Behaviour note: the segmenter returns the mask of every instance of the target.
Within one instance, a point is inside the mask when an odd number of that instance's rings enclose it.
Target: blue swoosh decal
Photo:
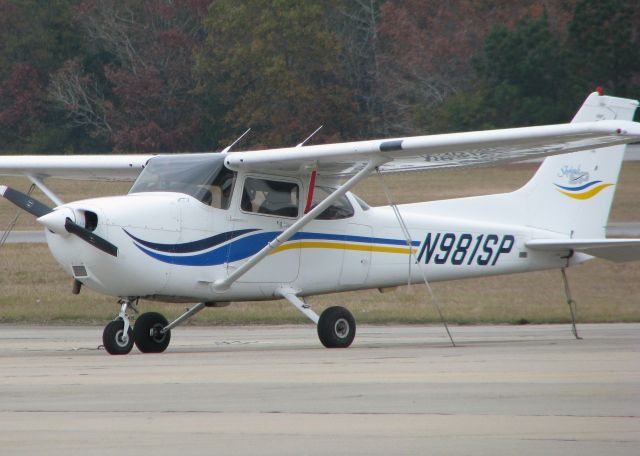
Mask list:
[[[602,181],[598,180],[596,181],[592,181],[587,183],[583,185],[574,187],[562,186],[558,184],[553,184],[560,188],[567,191],[580,191],[602,182]]]
[[[212,266],[241,260],[251,256],[258,252],[269,242],[276,238],[282,232],[274,231],[253,234],[226,244],[215,249],[193,255],[170,255],[192,253],[199,250],[205,250],[250,232],[259,231],[255,229],[246,229],[227,232],[205,239],[183,244],[163,244],[153,243],[139,239],[127,232],[130,237],[136,241],[136,247],[146,254],[153,258],[166,263],[185,266]],[[399,239],[382,238],[324,233],[299,232],[291,237],[289,241],[304,240],[331,240],[370,244],[400,245],[405,246],[407,241]],[[421,241],[411,241],[412,246],[419,246]]]
[[[183,256],[167,255],[151,251],[141,246],[136,244],[139,249],[151,257],[163,262],[176,265],[189,266],[209,266],[218,265],[229,262],[235,262],[255,254],[278,235],[278,232],[266,232],[253,235],[246,238],[240,239],[213,250],[195,255]]]
[[[170,253],[181,253],[179,254],[190,253],[205,250],[250,232],[258,231],[258,229],[245,229],[222,233],[205,239],[181,244],[166,244],[154,243],[137,238],[124,229],[125,233],[138,243],[151,249],[158,251]]]

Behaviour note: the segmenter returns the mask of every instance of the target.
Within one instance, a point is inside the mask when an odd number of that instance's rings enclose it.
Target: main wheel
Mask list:
[[[135,343],[139,350],[144,353],[160,353],[166,350],[169,344],[171,338],[171,334],[170,330],[163,333],[162,330],[168,323],[164,316],[155,312],[148,312],[143,314],[136,320],[133,331]]]
[[[355,338],[356,330],[356,325],[354,317],[346,308],[338,306],[330,307],[323,311],[319,319],[317,327],[319,339],[324,346],[328,348],[344,348],[349,347]]]
[[[129,328],[126,335],[124,333],[124,321],[120,320],[115,320],[107,324],[103,332],[103,344],[107,352],[112,355],[124,355],[129,353],[133,347],[134,341],[133,333],[131,328]]]

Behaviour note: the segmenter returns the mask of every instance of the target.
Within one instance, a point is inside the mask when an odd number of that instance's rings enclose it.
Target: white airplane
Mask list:
[[[638,101],[591,93],[570,124],[412,137],[254,151],[214,153],[159,155],[59,156],[0,156],[0,175],[25,175],[57,205],[53,209],[12,188],[0,186],[0,195],[39,218],[53,256],[74,280],[74,293],[78,293],[82,285],[119,298],[120,314],[104,328],[103,344],[110,354],[128,354],[134,343],[143,353],[164,352],[170,341],[172,329],[205,307],[223,307],[232,302],[285,298],[316,324],[319,338],[325,347],[348,347],[355,337],[356,325],[352,314],[341,306],[329,307],[319,317],[303,300],[307,296],[340,291],[394,287],[412,281],[429,282],[557,268],[563,270],[598,256],[613,261],[640,260],[640,239],[605,239],[605,228],[626,145],[640,140],[640,124],[632,121]],[[372,208],[348,190],[370,174],[468,167],[530,159],[548,156],[528,184],[510,193]],[[43,182],[48,177],[99,180],[135,180],[129,194],[64,203]],[[143,313],[131,324],[127,311],[141,299],[197,303],[172,323],[156,312]]]

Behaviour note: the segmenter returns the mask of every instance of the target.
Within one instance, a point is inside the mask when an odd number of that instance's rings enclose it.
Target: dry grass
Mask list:
[[[68,322],[101,323],[114,317],[118,309],[114,298],[105,297],[84,288],[79,297],[71,294],[71,279],[62,272],[48,253],[46,245],[9,245],[4,247],[0,258],[0,267],[3,271],[0,277],[0,322]],[[460,324],[487,323],[540,323],[569,321],[569,313],[565,301],[560,274],[557,270],[534,273],[465,280],[433,284],[434,291],[448,320]],[[586,322],[640,321],[640,297],[638,282],[640,275],[640,262],[620,265],[597,260],[569,271],[574,297],[578,303],[579,321]],[[438,321],[438,315],[423,285],[409,288],[401,286],[396,292],[381,294],[375,290],[311,297],[309,301],[317,311],[331,305],[346,305],[360,322],[379,323],[429,323]],[[307,321],[289,304],[282,301],[252,303],[237,303],[225,308],[207,310],[196,317],[195,322],[211,324],[268,323],[291,323]],[[184,306],[172,304],[141,302],[142,310],[157,310],[173,318],[182,311]]]
[[[114,298],[99,295],[84,288],[79,297],[71,294],[71,280],[57,265],[44,245],[5,245],[0,251],[0,322],[66,322],[101,323],[114,317],[118,309]],[[558,270],[543,272],[441,283],[434,284],[434,291],[448,320],[460,324],[486,323],[565,322],[570,319]],[[569,271],[574,297],[578,303],[579,320],[585,322],[640,321],[640,262],[620,265],[597,260]],[[514,190],[527,181],[536,169],[535,163],[465,171],[448,171],[429,173],[412,173],[384,178],[398,202],[411,202]],[[395,322],[414,323],[438,322],[437,314],[423,286],[415,286],[410,289],[401,286],[395,293],[381,294],[374,290],[313,297],[310,302],[316,310],[335,304],[348,306],[360,322],[381,323]],[[304,318],[285,301],[252,303],[236,303],[229,307],[202,312],[192,321],[203,324],[270,323],[306,322]],[[640,219],[640,162],[629,162],[624,164],[611,217],[612,221],[636,221]],[[129,183],[100,184],[85,182],[51,181],[51,187],[66,201],[87,197],[126,193]],[[375,177],[361,183],[356,192],[372,204],[385,204],[385,197]],[[158,303],[142,302],[142,310],[155,310],[165,313],[170,319],[180,313],[184,306]],[[0,229],[4,228],[17,212],[7,201],[0,201]],[[40,229],[31,216],[22,216],[17,229]],[[23,190],[29,187],[24,180],[2,178],[1,182]],[[43,202],[47,199],[36,193]]]

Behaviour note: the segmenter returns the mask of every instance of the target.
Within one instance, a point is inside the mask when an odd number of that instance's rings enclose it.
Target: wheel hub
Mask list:
[[[123,348],[127,346],[129,339],[128,335],[125,333],[123,329],[122,329],[118,331],[117,331],[115,339],[115,341],[118,346]]]
[[[155,324],[150,330],[150,335],[154,342],[159,343],[163,342],[166,336],[166,333],[162,331],[163,329],[163,325],[159,324]]]
[[[340,338],[346,338],[349,333],[350,326],[347,320],[343,318],[337,320],[334,326],[334,328],[336,335]]]

